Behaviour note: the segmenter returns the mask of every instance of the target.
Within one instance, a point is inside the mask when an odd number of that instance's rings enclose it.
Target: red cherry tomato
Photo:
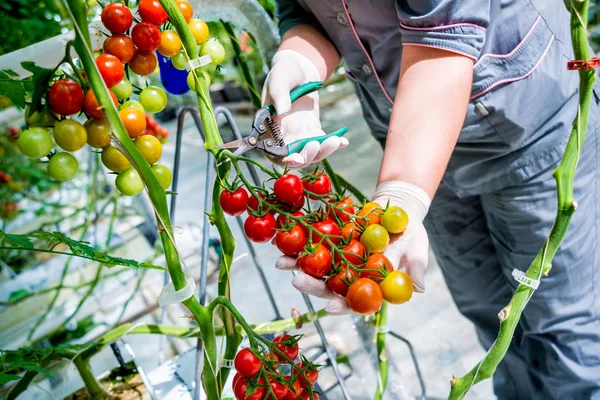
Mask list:
[[[242,377],[237,380],[236,384],[234,387],[234,394],[237,400],[262,400],[264,396],[265,392],[265,388],[257,388],[251,395],[247,395],[247,391],[249,383],[248,378]],[[260,378],[257,383],[257,385],[265,385],[265,382],[263,378]]]
[[[315,194],[320,195],[326,195],[331,193],[332,187],[332,183],[329,177],[324,173],[312,173],[304,179],[304,186],[306,190]],[[316,199],[313,195],[310,199]]]
[[[377,312],[380,308],[383,301],[383,294],[378,284],[374,281],[368,278],[358,278],[350,287],[346,295],[347,303],[348,305],[354,312],[365,315],[371,314]]]
[[[303,272],[315,278],[320,279],[325,277],[332,269],[332,259],[330,251],[323,245],[319,244],[311,254],[306,254],[297,259],[297,264]]]
[[[246,211],[249,198],[247,191],[241,187],[236,190],[232,192],[225,190],[220,194],[219,202],[224,212],[229,215],[233,216],[237,216],[242,214]]]
[[[290,256],[296,256],[300,254],[303,250],[307,242],[305,233],[303,229],[298,225],[294,225],[290,230],[284,231],[284,230],[277,232],[275,239],[277,248],[285,255]]]
[[[289,204],[293,204],[297,202],[303,195],[303,191],[304,187],[302,181],[298,176],[291,174],[284,174],[276,180],[273,188],[275,196],[281,202]]]
[[[354,214],[355,210],[352,199],[349,197],[347,197],[341,201],[335,204],[338,207],[342,209],[347,213]],[[332,207],[330,207],[329,214],[331,219],[336,220],[335,215],[341,222],[349,222],[351,217],[343,213],[343,212]]]
[[[49,91],[48,96],[48,101],[50,109],[57,114],[66,116],[75,114],[81,111],[84,100],[83,91],[80,85],[72,79],[64,78],[54,82]]]
[[[313,392],[311,396],[308,391],[303,391],[300,396],[299,399],[304,400],[319,400],[319,397],[317,393],[315,392]]]
[[[254,377],[260,370],[262,364],[259,358],[253,353],[248,349],[246,348],[239,351],[235,357],[234,361],[234,365],[237,372],[246,377]]]
[[[335,222],[330,219],[324,219],[326,220],[315,222],[312,226],[321,234],[311,231],[310,236],[310,241],[313,243],[321,243],[330,250],[331,247],[328,242],[324,239],[324,235],[329,235],[329,238],[333,244],[337,246],[341,240],[341,230]]]
[[[104,41],[103,48],[105,53],[112,55],[118,58],[121,62],[126,63],[130,61],[133,57],[135,53],[135,46],[132,39],[128,36],[124,34],[115,34]]]
[[[261,217],[250,215],[246,220],[244,224],[244,231],[247,237],[252,241],[258,243],[265,243],[272,239],[276,232],[276,223],[272,214],[269,213]]]
[[[129,29],[133,20],[131,11],[124,4],[118,3],[110,3],[102,10],[101,19],[104,26],[112,33],[122,33]]]
[[[377,282],[383,280],[386,272],[393,272],[393,267],[389,259],[385,255],[381,254],[372,254],[368,259],[365,265],[361,268],[360,277],[365,278],[369,278]]]
[[[261,213],[261,214],[265,212],[266,211],[266,207],[265,206],[259,207],[259,203],[257,199],[253,196],[249,194],[249,198],[247,206],[248,211]],[[257,195],[264,201],[265,197],[262,193],[258,192],[257,191]],[[268,204],[271,201],[267,201]]]
[[[328,278],[326,282],[327,287],[332,291],[337,294],[342,296],[346,295],[350,286],[358,277],[358,273],[353,270],[352,268],[348,268],[347,265],[341,264],[340,271],[336,274]]]
[[[140,0],[138,7],[138,11],[142,20],[158,26],[162,25],[168,20],[168,16],[166,12],[158,0]]]
[[[301,395],[302,391],[302,389],[300,383],[298,379],[296,379],[293,384],[289,383],[288,386],[288,392],[285,398],[285,400],[295,400]],[[292,378],[289,376],[284,376],[284,380],[290,381]]]
[[[156,55],[152,52],[146,52],[137,50],[133,58],[129,61],[128,65],[131,70],[136,74],[141,76],[145,76],[149,75],[155,71],[157,66],[158,62]]]
[[[281,343],[292,339],[292,336],[285,334],[287,335],[279,335],[273,339],[273,343],[277,343],[276,348],[287,356],[292,361],[296,359],[299,353],[298,343],[291,344]],[[282,358],[281,356],[278,357]]]
[[[295,225],[296,223],[294,220],[290,219],[287,215],[281,214],[279,216],[278,214],[276,221],[277,225],[277,229],[280,229],[286,226]],[[296,211],[290,214],[295,217],[301,217],[305,214],[301,211]],[[304,226],[301,226],[303,229],[304,230]]]
[[[148,22],[142,22],[134,26],[131,34],[133,41],[138,48],[142,51],[147,52],[153,52],[159,47],[161,39],[161,34],[159,29],[154,25]]]
[[[272,380],[269,382],[273,392],[277,400],[284,400],[287,395],[289,390],[288,387],[278,381]]]
[[[91,88],[86,93],[84,101],[84,109],[87,115],[95,119],[105,119],[102,109],[99,104]],[[108,91],[115,106],[118,107],[118,101],[116,95],[112,91]]]
[[[343,260],[340,254],[336,253],[334,257],[336,264],[345,261],[354,265],[359,266],[365,263],[364,259],[366,256],[366,251],[363,245],[359,241],[355,240],[351,240],[348,244],[340,250],[343,252],[349,253],[351,254],[344,254],[346,260]]]
[[[306,379],[300,373],[296,372],[298,375],[298,381],[300,382],[300,386],[304,389],[315,384],[318,379],[318,372],[315,366],[313,365],[308,367],[304,370],[304,374]],[[301,369],[305,368],[303,363],[299,363],[298,365]],[[307,380],[305,380],[308,379],[308,383]]]
[[[108,88],[110,88],[116,85],[123,79],[124,73],[124,68],[123,64],[120,59],[110,54],[105,54],[96,58],[96,63],[98,67],[100,73]]]

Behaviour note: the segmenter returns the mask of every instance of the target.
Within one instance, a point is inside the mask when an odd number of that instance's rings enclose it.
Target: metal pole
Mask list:
[[[426,397],[426,387],[424,379],[418,363],[417,358],[412,345],[409,340],[400,335],[394,331],[388,331],[389,335],[405,343],[409,349],[410,354],[418,377],[421,389],[421,394],[420,398],[425,399]]]

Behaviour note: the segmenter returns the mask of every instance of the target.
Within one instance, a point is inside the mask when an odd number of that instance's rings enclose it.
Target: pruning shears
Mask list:
[[[240,155],[252,149],[258,149],[277,157],[285,157],[291,154],[300,152],[309,142],[314,141],[321,143],[333,136],[341,137],[349,130],[346,126],[332,133],[326,135],[297,140],[286,145],[283,139],[280,128],[272,118],[276,113],[274,106],[270,104],[259,109],[254,115],[251,133],[246,137],[239,139],[213,147],[220,149],[231,149],[235,148],[234,155]],[[314,81],[298,86],[290,91],[290,97],[292,102],[307,94],[314,92],[322,87],[322,82],[318,81]],[[269,127],[272,137],[261,139],[261,136],[267,132],[267,126]]]

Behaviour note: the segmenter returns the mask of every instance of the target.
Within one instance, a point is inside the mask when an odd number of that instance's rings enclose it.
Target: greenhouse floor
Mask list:
[[[426,278],[427,290],[425,294],[417,294],[407,305],[390,307],[389,328],[408,338],[414,347],[425,378],[428,398],[446,398],[452,374],[463,375],[485,354],[479,345],[472,324],[460,315],[451,298],[439,268],[432,254]],[[345,149],[329,157],[334,169],[368,195],[373,192],[382,153],[379,145],[370,135],[359,110],[358,101],[351,95],[322,110],[322,117],[325,131],[331,131],[344,125],[350,127],[348,135],[350,145]],[[184,132],[181,176],[177,213],[175,224],[183,226],[192,221],[201,225],[202,215],[202,195],[205,183],[205,173],[206,153],[203,149],[203,144],[189,118]],[[232,280],[233,300],[251,323],[263,322],[274,317],[266,295],[262,291],[256,272],[249,257],[244,257],[234,264]],[[270,245],[258,245],[257,250],[280,309],[284,317],[289,317],[291,308],[297,306],[302,313],[306,311],[301,297],[291,286],[291,274],[276,270],[273,265],[278,255],[275,247]],[[418,379],[406,346],[400,342],[389,339],[391,354],[400,371],[399,375],[391,375],[391,383],[400,385],[411,394],[420,394]],[[490,380],[473,387],[468,398],[473,399],[494,399]],[[238,243],[236,257],[246,253],[245,243],[241,239],[242,232],[233,220],[231,225]],[[343,326],[352,326],[350,317],[329,318],[324,324],[339,332],[340,319],[344,320]],[[236,119],[243,133],[250,131],[250,118],[240,117]],[[164,163],[172,158],[174,138],[170,139],[163,156]],[[175,121],[166,124],[172,133],[175,129]],[[315,299],[315,306],[323,306],[325,302]],[[210,237],[216,237],[216,231],[212,231]]]

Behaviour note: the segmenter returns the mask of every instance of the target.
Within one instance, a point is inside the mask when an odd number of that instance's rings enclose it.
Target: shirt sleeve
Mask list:
[[[278,20],[278,25],[280,36],[283,36],[287,31],[296,26],[305,24],[314,25],[318,25],[317,21],[313,14],[305,10],[296,0],[276,0],[276,6],[275,13]]]
[[[489,23],[490,9],[490,0],[396,0],[403,45],[412,45],[439,48],[467,56],[475,60],[479,58],[486,36],[486,29]]]

